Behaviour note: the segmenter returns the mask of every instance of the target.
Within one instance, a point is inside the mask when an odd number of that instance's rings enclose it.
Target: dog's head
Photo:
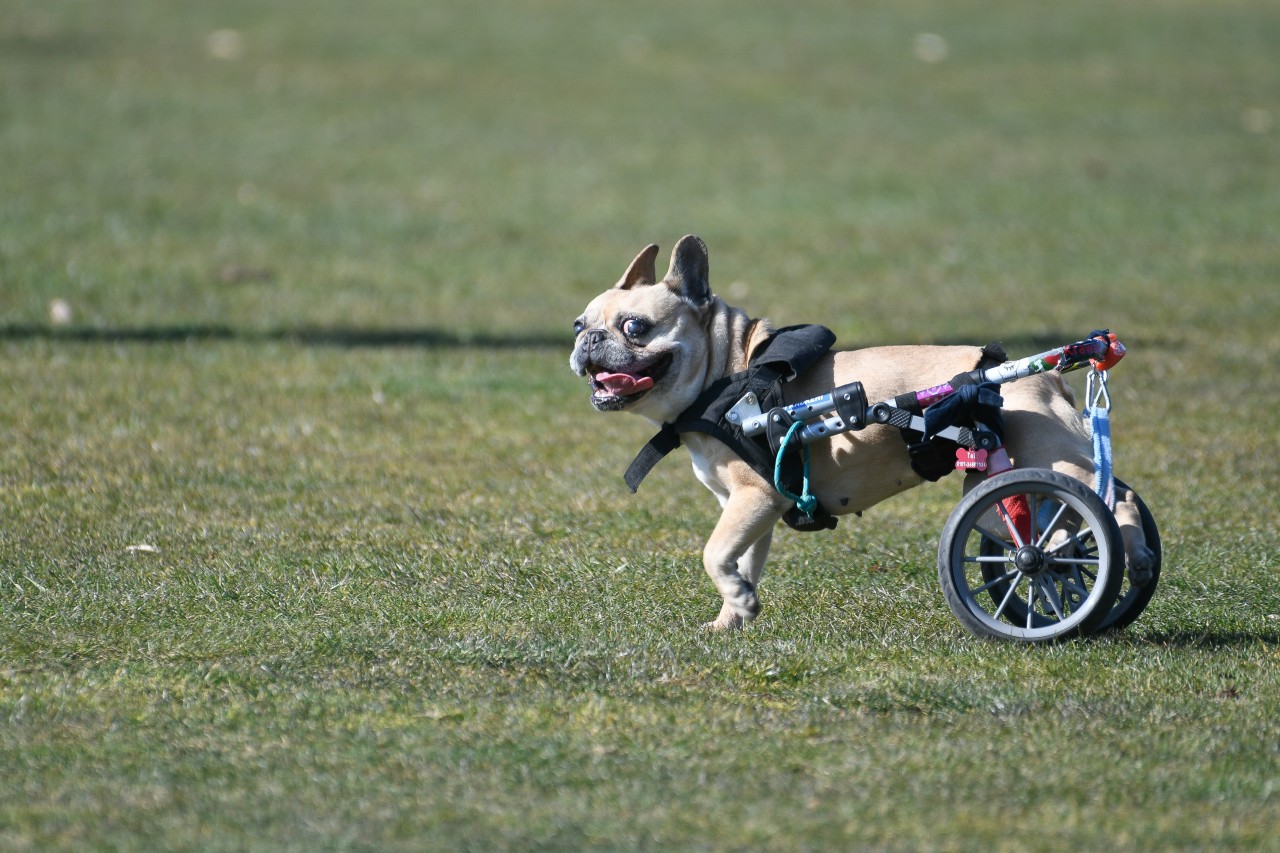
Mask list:
[[[682,238],[673,249],[668,274],[660,281],[656,279],[655,261],[659,246],[648,245],[632,262],[616,285],[592,300],[574,323],[576,338],[570,361],[571,369],[590,380],[592,404],[600,411],[628,410],[660,423],[671,420],[691,404],[706,384],[711,331],[710,314],[726,308],[710,291],[707,248],[701,239],[692,235]]]

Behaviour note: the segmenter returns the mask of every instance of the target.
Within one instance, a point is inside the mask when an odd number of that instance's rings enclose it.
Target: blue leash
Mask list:
[[[1095,473],[1095,490],[1111,510],[1115,510],[1116,500],[1113,469],[1113,454],[1109,414],[1111,406],[1111,402],[1107,387],[1107,372],[1094,370],[1088,377],[1086,394],[1090,401],[1089,410]]]

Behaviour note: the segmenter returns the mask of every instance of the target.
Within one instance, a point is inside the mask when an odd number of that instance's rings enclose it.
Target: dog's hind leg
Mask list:
[[[1088,423],[1075,408],[1073,392],[1060,376],[1046,374],[1005,386],[1002,392],[1005,398],[1005,421],[1009,451],[1017,467],[1049,468],[1072,477],[1092,487],[1094,475],[1091,440]],[[1156,555],[1146,543],[1138,505],[1131,490],[1118,488],[1115,515],[1122,534],[1131,582],[1140,586],[1150,578]]]
[[[1127,488],[1121,488],[1117,485],[1115,515],[1124,541],[1129,579],[1134,586],[1143,586],[1152,578],[1156,557],[1146,541],[1142,519],[1135,492]]]
[[[725,503],[722,514],[703,552],[704,568],[722,596],[723,604],[719,617],[707,626],[713,629],[738,628],[758,615],[759,605],[756,588],[768,554],[773,528],[784,511],[775,493],[764,489],[741,487],[734,490]]]

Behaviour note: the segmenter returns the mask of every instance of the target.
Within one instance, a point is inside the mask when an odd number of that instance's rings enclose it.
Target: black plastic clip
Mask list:
[[[831,392],[831,397],[837,414],[851,430],[859,430],[867,426],[868,412],[868,407],[866,395],[862,383],[856,381],[838,387]]]

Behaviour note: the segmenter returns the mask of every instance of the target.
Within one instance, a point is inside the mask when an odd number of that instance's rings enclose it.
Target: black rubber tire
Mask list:
[[[948,519],[939,544],[938,567],[944,598],[961,623],[976,636],[1030,643],[1049,643],[1093,634],[1110,613],[1124,579],[1124,546],[1113,514],[1091,489],[1076,479],[1045,469],[1015,469],[988,479],[965,496]],[[1005,535],[983,527],[982,522],[1006,499],[1021,495],[1028,501],[1033,529],[1029,542],[1018,541],[1006,523]],[[1055,545],[1049,541],[1055,532],[1066,538]],[[1084,548],[1081,539],[1093,544]]]

